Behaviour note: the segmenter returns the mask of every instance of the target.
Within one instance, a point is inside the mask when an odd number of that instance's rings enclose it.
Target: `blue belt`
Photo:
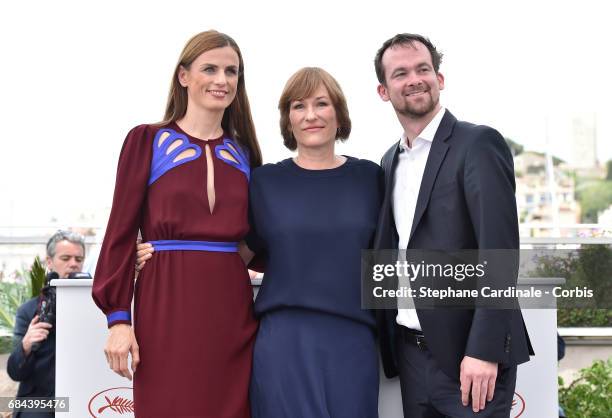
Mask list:
[[[221,252],[238,252],[238,242],[217,242],[201,241],[179,240],[158,240],[156,241],[149,241],[153,246],[155,251],[162,251],[185,250],[198,251]]]

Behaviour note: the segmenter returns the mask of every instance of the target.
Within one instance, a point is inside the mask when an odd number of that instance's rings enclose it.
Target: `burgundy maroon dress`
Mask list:
[[[248,393],[254,339],[257,327],[252,308],[252,291],[247,271],[236,249],[236,243],[243,239],[248,230],[247,216],[249,167],[246,155],[236,142],[227,136],[205,141],[186,135],[174,122],[165,127],[140,125],[128,133],[120,155],[112,208],[95,275],[93,290],[94,300],[106,315],[110,326],[119,323],[131,323],[130,306],[134,294],[134,324],[141,360],[134,377],[134,398],[137,417],[164,417],[249,418]],[[134,288],[135,243],[139,228],[144,241],[153,241],[156,250],[141,272]]]

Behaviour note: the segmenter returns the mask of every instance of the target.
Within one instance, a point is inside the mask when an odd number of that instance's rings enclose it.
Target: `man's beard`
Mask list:
[[[428,97],[425,103],[421,103],[416,106],[412,104],[407,102],[403,102],[400,106],[394,107],[397,112],[402,115],[413,119],[422,117],[428,114],[433,111],[439,102],[439,98],[434,101],[431,95],[430,91],[425,91]]]

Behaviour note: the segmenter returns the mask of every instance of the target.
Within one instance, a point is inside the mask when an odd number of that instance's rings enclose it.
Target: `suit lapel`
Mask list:
[[[427,207],[433,186],[438,173],[449,147],[447,140],[450,138],[456,119],[448,110],[446,110],[434,137],[428,157],[422,179],[416,206],[410,235],[409,244],[418,225]]]
[[[389,203],[392,193],[394,176],[398,161],[399,149],[399,144],[394,149],[393,153],[384,161],[385,185],[384,207],[390,209]]]

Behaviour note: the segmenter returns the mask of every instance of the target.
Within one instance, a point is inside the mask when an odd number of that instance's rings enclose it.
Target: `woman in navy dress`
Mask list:
[[[247,232],[248,182],[251,168],[262,164],[246,94],[241,53],[233,38],[213,30],[195,35],[185,46],[175,70],[164,120],[161,124],[136,126],[127,136],[120,155],[112,208],[95,274],[93,293],[94,300],[107,317],[110,334],[105,349],[110,368],[122,376],[132,379],[128,364],[128,350],[132,355],[136,417],[186,417],[246,418],[250,416],[248,398],[253,346],[257,325],[252,308],[253,295],[245,265],[238,252],[238,244]],[[151,241],[156,251],[142,271],[134,289],[134,254],[132,249],[139,230],[145,240]],[[134,332],[131,326],[131,303],[134,294]]]
[[[378,364],[373,315],[360,307],[360,250],[370,248],[375,231],[382,195],[380,167],[373,162],[335,154],[335,141],[349,137],[351,125],[344,96],[337,82],[324,70],[317,68],[302,68],[288,80],[279,102],[281,131],[286,148],[297,151],[297,156],[274,164],[268,164],[254,170],[250,185],[250,232],[247,239],[248,247],[257,254],[264,254],[266,261],[265,276],[254,307],[260,324],[255,345],[250,397],[253,418],[374,418],[378,416]]]

